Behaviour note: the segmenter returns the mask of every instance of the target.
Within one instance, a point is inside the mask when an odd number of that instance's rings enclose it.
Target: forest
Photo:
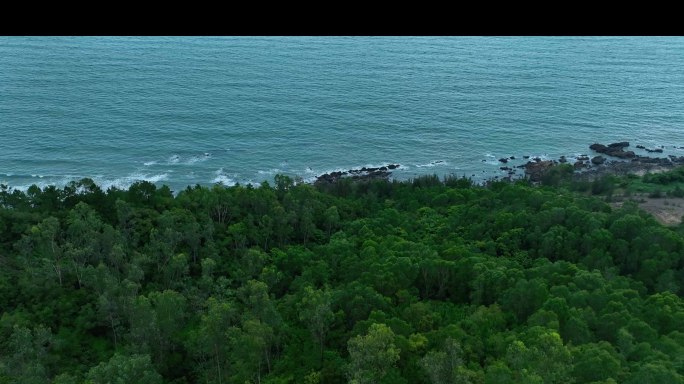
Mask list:
[[[537,186],[526,180],[475,185],[469,178],[426,176],[407,181],[341,181],[313,186],[282,175],[260,185],[194,186],[178,191],[141,181],[126,190],[111,188],[105,191],[88,178],[62,187],[32,187],[24,192],[3,185],[0,190],[0,383],[106,384],[216,383],[220,384],[351,383],[433,384],[580,383],[607,384],[684,383],[684,226],[665,227],[628,199],[618,209],[607,202],[620,181],[608,178],[582,183],[571,181],[567,168],[557,167]],[[681,169],[637,180],[641,184],[684,181]]]

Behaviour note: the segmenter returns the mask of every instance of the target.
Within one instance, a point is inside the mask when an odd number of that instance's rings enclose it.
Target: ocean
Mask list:
[[[168,185],[176,192],[190,185],[269,183],[279,173],[309,181],[326,172],[394,163],[402,166],[391,175],[401,181],[425,174],[467,176],[477,181],[506,174],[498,158],[515,156],[507,166],[524,165],[523,155],[551,159],[590,154],[589,144],[629,141],[634,145],[664,146],[663,156],[684,154],[684,101],[684,37],[221,37],[217,36],[163,37],[108,36],[86,37],[4,37],[0,38],[0,182],[17,189],[54,184],[60,186],[88,176],[104,187],[126,188],[138,179]]]

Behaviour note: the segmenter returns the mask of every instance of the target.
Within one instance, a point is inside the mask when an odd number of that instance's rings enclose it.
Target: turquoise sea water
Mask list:
[[[168,184],[176,191],[193,184],[272,181],[277,172],[310,179],[324,172],[391,163],[403,165],[392,175],[400,180],[427,173],[465,175],[480,179],[504,174],[497,158],[516,155],[513,165],[522,164],[523,154],[551,158],[589,153],[588,144],[626,140],[649,147],[664,145],[666,154],[684,155],[684,132],[684,37],[0,37],[0,182],[19,188],[64,183],[89,176],[102,185],[124,187],[139,179]]]

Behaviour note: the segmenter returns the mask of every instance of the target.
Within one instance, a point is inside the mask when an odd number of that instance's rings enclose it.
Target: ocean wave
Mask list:
[[[227,186],[232,186],[237,183],[235,179],[238,174],[228,175],[225,171],[223,167],[213,172],[215,176],[211,182],[214,184],[221,184]]]
[[[212,183],[215,184],[221,184],[225,186],[233,186],[236,184],[235,180],[226,175],[221,174],[223,175],[218,175],[214,178],[212,179]]]
[[[258,170],[257,173],[261,175],[274,175],[278,173],[282,173],[282,170],[281,170],[277,168],[272,168],[274,169],[266,170],[267,171],[262,170]]]
[[[182,165],[192,165],[192,164],[204,162],[210,159],[213,155],[209,152],[203,152],[205,153],[193,155],[188,157],[183,157],[177,154],[174,154],[167,158],[166,164],[173,165],[181,164]],[[147,166],[157,164],[157,161],[148,161],[143,164]]]
[[[127,176],[114,179],[109,179],[98,177],[92,180],[104,190],[114,187],[118,189],[127,189],[136,182],[145,181],[152,183],[157,183],[168,180],[169,175],[168,173],[156,174],[145,174],[136,172]]]
[[[212,154],[207,152],[201,155],[195,155],[191,157],[182,163],[187,165],[206,161],[210,159]]]
[[[180,162],[180,156],[176,154],[175,154],[171,156],[170,156],[167,161],[170,164],[176,164]]]
[[[148,161],[143,163],[144,166],[149,166],[157,164],[157,161]]]
[[[449,165],[449,163],[443,160],[434,160],[430,162],[425,164],[414,164],[415,166],[419,168],[430,167],[441,166],[445,166]]]

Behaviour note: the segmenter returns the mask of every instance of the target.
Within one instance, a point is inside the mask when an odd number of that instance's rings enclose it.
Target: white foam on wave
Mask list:
[[[415,164],[415,166],[419,168],[441,166],[446,166],[450,164],[446,161],[442,160],[434,160],[430,162],[425,164]]]
[[[157,183],[168,180],[170,173],[152,174],[148,174],[139,172],[135,172],[126,176],[115,178],[107,178],[103,175],[98,175],[90,177],[101,189],[105,191],[112,187],[123,190],[127,189],[136,182],[145,181],[152,183]],[[83,176],[73,175],[54,176],[30,175],[38,180],[33,182],[16,185],[10,185],[13,190],[27,191],[33,184],[42,189],[50,186],[54,186],[59,189],[61,189],[73,182],[77,182],[86,177]]]
[[[192,164],[206,161],[211,158],[211,154],[207,152],[201,155],[194,155],[182,163],[184,164]]]
[[[157,161],[148,161],[143,163],[144,166],[149,166],[157,164]]]
[[[272,169],[264,171],[262,170],[257,171],[258,174],[263,175],[274,175],[283,171],[277,168],[274,168]]]
[[[212,179],[212,183],[217,184],[221,184],[225,186],[233,186],[236,184],[235,180],[226,175],[222,174],[221,174]]]
[[[212,184],[221,184],[227,186],[232,186],[236,184],[236,182],[234,178],[232,178],[238,176],[236,175],[232,175],[232,177],[226,173],[223,168],[221,168],[213,172],[216,176],[212,179]]]
[[[169,173],[157,174],[145,174],[137,172],[126,176],[114,179],[109,179],[97,178],[93,180],[104,190],[114,187],[118,189],[127,189],[136,182],[145,181],[152,183],[156,183],[167,180],[169,176]]]

